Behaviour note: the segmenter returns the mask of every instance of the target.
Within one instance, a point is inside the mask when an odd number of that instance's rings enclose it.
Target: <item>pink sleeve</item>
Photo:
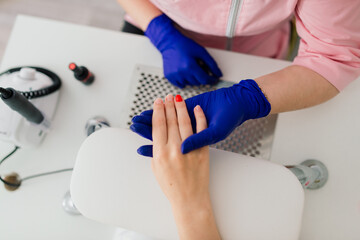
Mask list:
[[[341,90],[360,75],[360,0],[299,0],[295,13],[297,31],[301,39],[298,55],[294,60],[293,64],[303,66],[313,70],[321,75],[325,78],[339,90]]]

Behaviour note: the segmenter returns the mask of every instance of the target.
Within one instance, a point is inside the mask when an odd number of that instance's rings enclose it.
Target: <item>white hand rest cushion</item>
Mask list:
[[[177,230],[172,214],[171,206],[158,185],[151,169],[151,159],[138,155],[136,151],[139,146],[152,143],[127,129],[106,128],[94,133],[84,141],[78,153],[70,187],[72,198],[76,206],[83,215],[91,219],[145,234],[155,239],[178,239]],[[210,149],[210,193],[217,224],[223,239],[227,240],[252,239],[260,240],[264,239],[293,240],[298,239],[300,230],[304,198],[304,192],[297,178],[286,168],[271,162],[215,149]]]

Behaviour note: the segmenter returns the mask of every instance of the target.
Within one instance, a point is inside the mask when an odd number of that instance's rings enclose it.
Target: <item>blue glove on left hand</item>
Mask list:
[[[161,52],[163,59],[164,76],[174,85],[178,87],[183,88],[187,85],[214,84],[218,82],[218,78],[222,76],[222,74],[215,61],[205,49],[197,43],[181,34],[173,25],[172,21],[164,13],[151,21],[146,29],[145,34],[157,48]]]
[[[182,153],[185,154],[195,149],[216,143],[224,139],[237,127],[247,120],[263,117],[268,115],[271,109],[270,104],[255,81],[250,79],[242,81],[228,88],[224,88],[198,95],[185,100],[194,131],[197,128],[193,111],[196,106],[200,105],[204,112],[208,123],[208,128],[187,138],[182,144],[181,149]],[[148,110],[133,118],[133,123],[130,127],[131,130],[148,139],[152,140],[152,110]],[[152,156],[152,146],[143,146],[138,149],[138,153],[145,156]]]

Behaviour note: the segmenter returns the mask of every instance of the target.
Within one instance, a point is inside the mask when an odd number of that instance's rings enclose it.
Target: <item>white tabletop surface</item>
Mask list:
[[[336,240],[340,239],[355,240],[360,239],[360,149],[360,79],[357,79],[335,98],[321,105],[299,111],[279,114],[272,152],[271,161],[287,165],[298,164],[307,159],[316,159],[321,161],[327,166],[329,173],[329,180],[322,189],[305,191],[305,203],[301,239],[324,240]]]
[[[19,16],[16,22],[1,65],[1,70],[23,65],[34,65],[50,69],[59,75],[63,81],[58,107],[53,123],[53,128],[38,149],[22,149],[1,166],[1,174],[16,171],[23,177],[36,173],[71,167],[73,166],[78,148],[85,137],[84,128],[86,120],[96,115],[105,116],[114,127],[119,126],[125,97],[135,64],[141,64],[162,67],[161,56],[145,37],[25,16]],[[315,191],[306,191],[305,210],[301,239],[360,239],[360,197],[359,193],[360,181],[356,170],[360,168],[359,153],[356,148],[360,140],[357,133],[360,129],[355,123],[360,121],[360,113],[352,114],[354,107],[359,106],[360,98],[356,100],[356,88],[360,90],[360,83],[355,83],[342,94],[325,106],[291,113],[281,114],[277,125],[272,160],[281,163],[299,163],[306,158],[316,158],[323,161],[330,169],[330,179],[328,185],[323,189]],[[18,191],[9,192],[0,187],[0,235],[1,239],[110,239],[114,228],[96,223],[79,216],[70,216],[61,209],[62,197],[69,188],[70,172],[54,175],[30,180],[24,183]],[[210,53],[217,61],[224,74],[224,79],[235,82],[247,78],[254,78],[288,66],[289,62],[275,60],[210,49]],[[88,67],[96,76],[95,82],[90,86],[85,86],[75,80],[67,67],[71,61]],[[11,145],[0,142],[0,152],[2,156],[13,149]],[[341,120],[345,120],[341,126]]]

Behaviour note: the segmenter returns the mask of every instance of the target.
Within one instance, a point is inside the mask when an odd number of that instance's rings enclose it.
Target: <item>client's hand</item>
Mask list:
[[[186,105],[180,95],[176,96],[176,103],[172,95],[167,95],[165,105],[161,99],[157,99],[154,104],[154,109],[152,122],[153,126],[153,151],[152,168],[158,182],[162,190],[171,203],[176,223],[179,231],[180,239],[220,239],[213,214],[209,193],[209,150],[207,146],[193,151],[187,154],[181,154],[181,143],[193,133],[191,122],[188,114]],[[206,118],[200,106],[195,106],[194,111],[197,133],[207,128]]]

